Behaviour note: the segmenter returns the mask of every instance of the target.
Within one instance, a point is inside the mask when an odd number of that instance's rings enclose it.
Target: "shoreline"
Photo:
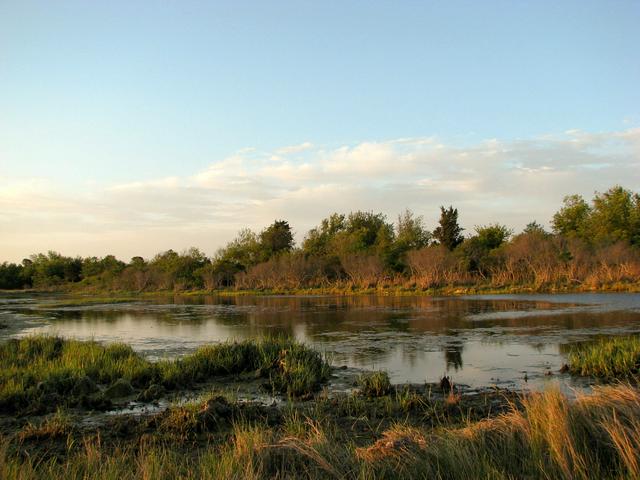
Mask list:
[[[497,287],[477,285],[469,286],[453,286],[423,289],[419,288],[387,287],[356,288],[350,287],[324,287],[297,289],[233,289],[229,288],[219,289],[132,291],[78,288],[0,290],[1,295],[22,295],[26,294],[43,295],[49,294],[85,297],[91,296],[109,298],[139,298],[171,295],[182,296],[219,296],[223,297],[248,296],[353,296],[369,295],[390,296],[445,296],[531,294],[564,294],[597,293],[640,293],[640,282],[636,283],[617,283],[600,287],[560,286],[547,286],[543,287],[527,286],[511,286]]]

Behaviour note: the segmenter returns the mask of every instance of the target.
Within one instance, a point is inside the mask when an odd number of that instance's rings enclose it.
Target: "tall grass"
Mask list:
[[[425,429],[399,422],[381,431],[376,441],[361,446],[352,422],[336,423],[311,419],[288,412],[281,428],[248,421],[238,421],[218,441],[188,455],[168,443],[149,441],[115,450],[106,449],[95,437],[89,438],[63,461],[39,461],[30,456],[17,457],[9,454],[6,447],[0,449],[0,477],[6,480],[28,478],[156,479],[217,478],[241,479],[296,478],[324,479],[328,478],[357,479],[394,478],[474,479],[478,478],[505,479],[525,478],[536,479],[640,478],[640,392],[631,385],[597,387],[593,393],[570,400],[556,389],[528,396],[504,414],[455,428]]]
[[[578,344],[571,349],[568,356],[569,364],[569,371],[574,374],[607,378],[628,378],[640,375],[640,337],[622,337],[620,338],[606,338],[593,343]]]
[[[391,390],[391,385],[388,373],[384,371],[375,371],[373,372],[368,372],[361,374],[358,378],[357,383],[362,395],[370,397],[377,397],[387,395]]]
[[[12,339],[0,346],[0,411],[15,412],[27,409],[35,410],[52,409],[59,405],[94,405],[105,388],[123,379],[136,388],[145,389],[156,383],[170,390],[190,387],[199,382],[204,382],[217,376],[257,371],[258,375],[269,379],[272,390],[293,396],[310,395],[328,377],[330,369],[322,355],[289,338],[276,337],[203,346],[194,353],[181,359],[150,362],[125,344],[102,345],[92,341],[86,342],[46,336],[34,336],[21,339]]]

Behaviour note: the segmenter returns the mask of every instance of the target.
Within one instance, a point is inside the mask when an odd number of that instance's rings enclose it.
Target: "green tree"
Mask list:
[[[319,226],[314,228],[308,232],[302,246],[303,252],[308,255],[329,255],[349,253],[375,252],[380,253],[389,248],[395,237],[393,226],[388,223],[385,214],[361,211],[354,211],[347,216],[335,213],[323,220]]]
[[[408,268],[406,260],[406,255],[408,251],[420,249],[428,245],[431,238],[431,233],[424,227],[424,221],[422,216],[415,216],[408,208],[400,214],[399,213],[395,229],[395,237],[388,257],[390,266],[396,271],[404,271]]]
[[[151,268],[161,275],[160,282],[162,288],[172,288],[181,289],[201,286],[202,278],[197,271],[209,262],[205,255],[197,248],[191,248],[179,254],[171,249],[156,255],[150,264]]]
[[[551,224],[554,233],[569,237],[585,237],[587,233],[588,224],[591,213],[591,209],[581,195],[571,195],[565,197],[563,201],[563,206],[559,211],[554,214]]]
[[[95,276],[104,275],[114,275],[122,271],[127,266],[113,255],[108,255],[102,258],[90,257],[82,258],[82,268],[81,275],[83,279]]]
[[[59,285],[68,282],[77,282],[81,279],[82,263],[82,259],[78,257],[74,258],[64,256],[57,252],[49,251],[46,255],[41,253],[32,255],[30,259],[32,264],[30,266],[33,270],[33,281],[35,286],[42,287],[47,287]]]
[[[495,263],[496,259],[493,253],[505,243],[513,233],[511,229],[497,223],[491,225],[475,227],[476,234],[470,238],[464,241],[460,248],[462,257],[466,262],[467,270],[486,275],[489,273],[489,267]]]
[[[243,271],[256,264],[261,260],[261,246],[258,236],[251,230],[247,228],[240,230],[235,238],[224,247],[218,250],[214,258],[214,263],[217,261],[223,261],[235,265],[238,271]]]
[[[385,214],[361,211],[354,211],[347,216],[335,213],[323,220],[319,226],[314,228],[308,232],[302,246],[302,251],[308,256],[320,256],[324,265],[324,271],[327,278],[333,278],[345,276],[343,261],[354,255],[376,256],[387,266],[392,264],[393,251],[392,247],[395,236],[393,226],[387,221]]]
[[[293,235],[289,223],[284,220],[277,220],[272,224],[260,233],[259,239],[262,256],[262,260],[265,261],[274,256],[281,253],[291,251],[294,245]]]
[[[379,252],[390,245],[394,235],[393,226],[387,222],[385,214],[378,213],[359,211],[349,213],[347,218],[345,231],[343,233],[341,240],[346,242],[342,245],[352,252],[362,252],[373,248]]]
[[[506,242],[513,233],[513,231],[507,227],[496,223],[491,225],[483,226],[475,226],[476,233],[475,237],[480,245],[485,249],[488,250],[496,249]]]
[[[422,216],[416,216],[408,209],[398,216],[396,227],[395,243],[399,246],[402,251],[406,251],[412,249],[419,249],[428,245],[431,238],[431,233],[424,227],[424,220]]]
[[[0,265],[0,289],[18,289],[23,287],[25,283],[24,282],[23,272],[24,268],[22,265],[5,262]]]
[[[636,244],[640,243],[640,196],[620,186],[615,186],[603,193],[597,193],[594,198],[589,223],[589,233],[597,243],[614,243],[621,240]]]
[[[548,235],[548,234],[542,225],[536,221],[532,221],[526,225],[523,231],[523,233],[528,234],[537,234],[545,236]]]
[[[145,266],[146,266],[146,262],[144,258],[140,256],[135,256],[131,258],[129,265],[133,267],[136,267],[141,268]]]
[[[336,235],[331,246],[332,250],[338,253],[344,268],[344,260],[355,254],[359,256],[366,255],[376,257],[384,267],[394,267],[395,261],[392,248],[395,234],[392,224],[388,223],[385,214],[359,211],[349,213],[346,220],[345,229]]]
[[[464,238],[461,233],[464,229],[459,226],[458,221],[458,210],[451,206],[446,210],[442,205],[440,208],[441,214],[438,227],[433,232],[433,237],[442,245],[452,252],[458,245],[462,243]]]
[[[332,243],[337,234],[346,230],[346,217],[344,214],[332,213],[329,217],[322,220],[320,225],[310,230],[305,237],[302,246],[302,250],[306,255],[323,256],[332,253],[330,249]]]

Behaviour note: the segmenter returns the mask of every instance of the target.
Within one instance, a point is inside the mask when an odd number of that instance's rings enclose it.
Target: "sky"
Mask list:
[[[67,255],[153,256],[158,251],[196,246],[211,256],[244,226],[259,230],[279,218],[289,220],[299,242],[308,230],[334,211],[370,210],[384,212],[392,222],[405,207],[424,217],[429,229],[437,222],[440,205],[455,205],[468,235],[478,225],[500,222],[517,231],[534,219],[546,226],[565,195],[579,193],[587,198],[616,184],[640,192],[640,1],[471,1],[467,2],[381,1],[111,1],[107,2],[0,0],[0,260],[18,261],[36,252],[55,250]]]

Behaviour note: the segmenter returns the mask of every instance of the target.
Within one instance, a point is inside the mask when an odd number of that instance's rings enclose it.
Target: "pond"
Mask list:
[[[640,333],[640,294],[612,294],[491,295],[450,297],[400,296],[174,296],[141,301],[51,308],[50,303],[61,298],[48,295],[3,295],[0,299],[0,320],[6,327],[0,331],[0,338],[40,333],[106,342],[123,341],[151,358],[174,357],[191,352],[201,344],[273,334],[292,335],[327,354],[333,364],[360,369],[382,369],[388,371],[394,383],[435,382],[447,374],[457,383],[475,388],[495,385],[507,388],[542,388],[547,382],[559,380],[564,388],[583,387],[586,382],[558,373],[571,343],[593,340],[597,337]]]

